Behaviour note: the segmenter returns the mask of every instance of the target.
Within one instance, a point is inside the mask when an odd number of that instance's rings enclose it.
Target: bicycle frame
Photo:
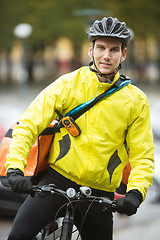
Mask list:
[[[50,185],[43,186],[41,187],[37,186],[33,188],[34,191],[39,193],[53,194],[57,192],[58,193],[66,196],[69,200],[67,205],[66,206],[66,210],[65,215],[62,222],[62,227],[55,230],[54,232],[47,236],[44,235],[44,237],[40,239],[38,237],[37,240],[57,240],[55,239],[64,240],[71,240],[72,238],[72,233],[74,222],[73,212],[73,208],[72,204],[76,201],[84,201],[84,200],[97,202],[101,204],[102,202],[108,209],[108,207],[112,209],[112,211],[116,211],[116,206],[114,201],[112,201],[108,198],[102,197],[91,196],[91,189],[85,186],[80,188],[80,192],[76,193],[75,189],[70,188],[65,192],[59,189],[56,189],[54,185],[50,184]],[[79,239],[80,234],[79,233],[77,239]]]

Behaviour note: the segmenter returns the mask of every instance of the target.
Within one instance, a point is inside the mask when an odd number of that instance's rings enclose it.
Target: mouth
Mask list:
[[[101,62],[100,65],[106,68],[108,68],[112,66],[110,65],[112,64],[108,63]]]

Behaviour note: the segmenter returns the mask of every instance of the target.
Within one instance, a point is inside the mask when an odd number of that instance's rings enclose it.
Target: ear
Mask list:
[[[91,43],[88,50],[88,55],[91,59],[93,56],[92,52],[93,46]]]
[[[121,63],[125,61],[127,53],[127,48],[124,48],[122,52]]]

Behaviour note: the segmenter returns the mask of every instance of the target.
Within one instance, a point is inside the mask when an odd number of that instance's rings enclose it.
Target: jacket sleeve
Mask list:
[[[5,164],[6,169],[12,168],[16,169],[17,168],[24,172],[24,168],[26,167],[27,163],[27,157],[32,146],[36,140],[38,136],[53,120],[57,118],[55,111],[56,108],[60,110],[62,108],[64,97],[65,99],[65,94],[61,86],[61,82],[55,82],[42,91],[27,109],[20,119],[18,126],[14,129],[11,142],[9,155],[7,155],[6,166]]]
[[[131,171],[127,187],[127,191],[129,191],[133,189],[137,189],[142,195],[144,201],[149,186],[152,184],[152,180],[154,169],[154,146],[153,141],[152,130],[150,122],[150,110],[148,101],[146,97],[142,97],[135,101],[137,101],[137,103],[131,113],[132,123],[129,125],[128,130],[127,137],[126,137],[128,148],[129,146],[129,160],[131,167]]]

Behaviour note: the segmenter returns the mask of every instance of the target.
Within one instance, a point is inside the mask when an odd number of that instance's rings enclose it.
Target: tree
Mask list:
[[[70,38],[79,46],[86,37],[84,31],[85,23],[91,16],[87,18],[87,16],[75,16],[74,14],[75,10],[93,9],[98,9],[109,13],[113,16],[117,17],[121,20],[126,21],[127,25],[132,28],[136,36],[145,36],[151,35],[155,37],[155,38],[160,37],[159,23],[160,9],[158,4],[159,0],[138,0],[125,0],[121,1],[117,0],[111,1],[101,0],[97,1],[91,0],[44,0],[39,0],[35,1],[29,0],[0,0],[0,6],[1,4],[0,13],[1,16],[0,21],[0,29],[1,33],[0,44],[0,49],[10,48],[14,39],[13,30],[16,25],[22,22],[26,22],[32,25],[33,29],[33,33],[28,40],[31,45],[38,45],[50,39],[56,40],[60,36],[64,36]],[[101,19],[104,16],[92,16]]]

